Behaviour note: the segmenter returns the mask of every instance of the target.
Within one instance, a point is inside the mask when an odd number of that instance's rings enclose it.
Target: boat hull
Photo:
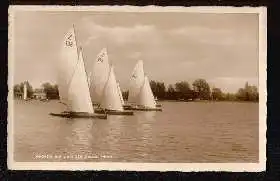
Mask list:
[[[103,119],[107,119],[107,115],[105,114],[94,114],[83,112],[68,112],[64,111],[66,112],[56,113],[50,113],[50,115],[55,116],[69,118],[94,118]]]
[[[123,105],[123,108],[126,109],[133,107],[130,105]],[[159,104],[158,105],[157,103],[156,108],[161,108],[163,106]]]
[[[127,105],[123,106],[124,108],[124,110],[140,111],[162,111],[162,108],[157,107],[155,108],[142,107],[138,106],[132,106]]]
[[[102,114],[115,115],[132,115],[130,116],[134,115],[133,111],[126,111],[128,110],[122,111],[110,110],[104,109],[98,108],[100,109],[95,109],[94,112],[98,114]]]

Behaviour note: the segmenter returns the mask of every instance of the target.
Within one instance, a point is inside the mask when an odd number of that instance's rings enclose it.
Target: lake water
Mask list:
[[[15,161],[101,161],[132,162],[258,162],[258,103],[250,103],[212,102],[205,103],[201,102],[159,102],[162,104],[163,112],[135,112],[135,116],[121,116],[109,115],[107,120],[97,119],[71,119],[49,116],[50,111],[58,113],[64,110],[64,106],[56,101],[43,102],[34,100],[25,102],[21,100],[15,100],[14,105],[14,157]]]

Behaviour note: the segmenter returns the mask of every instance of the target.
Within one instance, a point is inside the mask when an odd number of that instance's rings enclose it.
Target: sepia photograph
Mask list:
[[[266,162],[266,7],[166,7],[148,6],[142,7],[128,6],[50,6],[9,6],[8,79],[8,168],[16,170],[118,170],[153,171],[264,171]]]

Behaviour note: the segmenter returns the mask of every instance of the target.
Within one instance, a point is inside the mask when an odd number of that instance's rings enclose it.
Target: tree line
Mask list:
[[[152,80],[150,83],[151,88],[154,95],[158,100],[165,100],[188,101],[202,100],[215,101],[248,101],[257,102],[259,99],[259,95],[257,87],[254,85],[249,85],[247,82],[244,87],[239,89],[236,93],[228,93],[222,92],[221,88],[213,87],[212,90],[206,80],[202,79],[196,79],[191,85],[186,81],[177,82],[173,85],[171,84],[166,87],[164,83]],[[129,95],[129,91],[125,91],[123,94],[124,99],[127,99]]]
[[[158,100],[165,100],[188,101],[202,100],[223,101],[250,101],[257,102],[259,99],[259,95],[257,87],[254,85],[249,85],[247,81],[244,87],[239,89],[236,93],[227,93],[223,92],[220,88],[215,87],[211,89],[206,80],[202,79],[197,79],[190,85],[187,81],[183,81],[175,83],[176,84],[171,84],[166,87],[164,83],[152,80],[150,83],[151,88],[154,95]],[[45,93],[47,99],[59,99],[59,93],[58,86],[55,84],[53,85],[47,82],[42,84],[40,89],[33,89],[30,83],[27,81],[19,84],[14,85],[14,93],[22,93],[24,88],[24,83],[28,84],[27,85],[27,96],[31,98],[34,93],[41,91]],[[124,100],[127,100],[129,93],[127,90],[122,92]]]
[[[213,87],[212,90],[206,80],[202,79],[197,79],[192,83],[192,87],[188,82],[184,81],[178,82],[173,85],[171,84],[166,88],[164,82],[150,81],[151,88],[154,95],[158,100],[180,100],[185,101],[202,100],[225,101],[252,101],[257,102],[259,99],[259,95],[257,87],[254,85],[249,85],[247,81],[245,85],[242,89],[241,87],[236,93],[228,93],[222,92],[221,88]]]
[[[42,84],[40,89],[33,89],[33,88],[29,82],[27,81],[26,81],[19,84],[14,85],[14,95],[16,96],[18,94],[22,94],[24,90],[24,84],[28,85],[27,86],[27,96],[28,98],[32,98],[34,94],[39,93],[43,93],[45,94],[47,99],[59,99],[59,95],[58,86],[55,84],[53,85],[47,82]]]

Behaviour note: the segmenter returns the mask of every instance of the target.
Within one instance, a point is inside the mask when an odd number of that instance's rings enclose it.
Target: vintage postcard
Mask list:
[[[148,6],[144,7],[124,6],[9,6],[8,82],[9,86],[8,103],[8,168],[15,170],[116,170],[149,171],[246,171],[256,172],[265,170],[266,160],[266,7],[166,7]]]

